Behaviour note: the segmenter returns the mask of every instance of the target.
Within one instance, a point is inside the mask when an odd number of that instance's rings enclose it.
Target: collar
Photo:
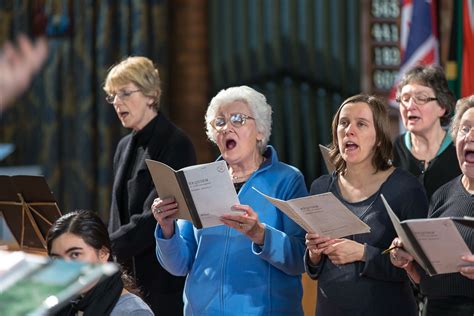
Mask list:
[[[158,125],[158,121],[160,120],[161,115],[159,112],[144,128],[138,131],[133,131],[132,133],[132,137],[134,140],[137,146],[144,145],[148,143],[150,139],[153,135],[156,127]]]
[[[451,136],[447,130],[444,138],[436,155],[436,157],[443,153],[448,147],[452,142]],[[412,148],[410,132],[406,132],[404,136],[404,143],[406,147],[410,152]]]
[[[255,173],[257,173],[261,170],[266,168],[271,165],[274,161],[278,161],[278,157],[275,149],[271,145],[267,145],[267,146],[263,154],[263,157],[265,157],[265,160],[256,171]],[[221,155],[215,160],[223,160],[222,155]]]

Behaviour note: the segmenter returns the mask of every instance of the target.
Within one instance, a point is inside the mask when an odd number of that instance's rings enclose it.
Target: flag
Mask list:
[[[474,23],[473,0],[463,0],[463,38],[462,61],[461,88],[461,97],[469,96],[474,94]]]
[[[474,69],[474,27],[473,0],[458,0],[453,2],[453,13],[450,42],[449,55],[446,65],[446,75],[450,88],[455,94],[457,98],[468,96],[474,94],[474,79],[473,75]]]
[[[455,94],[456,98],[459,98],[461,94],[461,89],[462,53],[463,45],[462,17],[463,13],[462,6],[462,0],[453,1],[451,29],[450,36],[449,53],[445,68],[445,72],[450,90]]]
[[[400,80],[403,76],[405,72],[419,64],[439,64],[439,45],[436,15],[436,0],[429,1],[423,0],[402,0],[401,15],[401,29],[400,44],[401,62],[400,69],[389,95],[390,104],[398,107],[395,101],[396,95],[396,88]]]

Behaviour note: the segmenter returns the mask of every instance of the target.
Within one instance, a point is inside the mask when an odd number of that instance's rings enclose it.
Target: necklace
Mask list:
[[[259,169],[257,167],[256,169],[249,173],[241,175],[242,176],[238,176],[232,175],[232,179],[234,180],[238,180],[247,178],[251,175],[256,171]]]
[[[231,174],[231,177],[233,181],[238,180],[247,179],[249,177],[260,168],[261,164],[265,161],[265,157],[261,157],[261,159],[260,163],[258,163],[256,168],[252,171],[248,173],[246,173],[242,175],[238,176]]]

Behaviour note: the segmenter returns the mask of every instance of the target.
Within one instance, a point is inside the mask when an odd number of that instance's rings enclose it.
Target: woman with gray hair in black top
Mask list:
[[[474,216],[474,95],[457,101],[456,112],[451,128],[451,135],[455,143],[457,156],[462,174],[446,184],[436,191],[432,198],[428,218]],[[403,244],[397,237],[391,244],[397,248],[391,252],[391,261],[393,265],[406,270],[408,274],[415,283],[419,284],[421,293],[426,296],[426,303],[423,315],[446,315],[455,316],[460,315],[472,316],[474,312],[474,282],[464,276],[472,276],[474,266],[461,268],[459,273],[442,274],[430,277],[413,261],[413,257],[402,249]],[[457,223],[458,230],[471,251],[474,252],[474,229]],[[462,258],[467,262],[473,262],[472,256],[467,256]]]
[[[453,142],[449,134],[446,130],[449,125],[456,100],[448,85],[443,69],[433,65],[418,65],[407,72],[403,77],[397,87],[397,98],[400,114],[403,124],[407,131],[396,139],[394,143],[394,150],[393,165],[401,168],[416,176],[423,185],[429,199],[438,188],[454,178],[461,173],[456,160],[456,154]]]

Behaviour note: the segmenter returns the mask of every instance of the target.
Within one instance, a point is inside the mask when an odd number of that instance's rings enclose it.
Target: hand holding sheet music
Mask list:
[[[147,159],[146,162],[152,176],[158,194],[162,199],[173,196],[178,204],[179,211],[176,218],[184,219],[192,221],[194,226],[198,228],[215,226],[224,224],[219,220],[220,216],[226,213],[231,213],[233,205],[240,204],[225,161],[218,161],[211,163],[192,166],[175,171],[170,167],[163,163]]]
[[[382,194],[382,199],[398,236],[402,242],[404,248],[429,275],[458,272],[460,267],[469,264],[460,258],[465,255],[471,255],[471,251],[461,236],[454,223],[454,221],[471,226],[474,224],[474,218],[465,217],[463,218],[436,218],[416,219],[406,220],[401,222],[393,211]]]
[[[327,236],[333,238],[339,238],[351,235],[370,232],[370,227],[362,221],[346,207],[330,192],[326,193],[299,198],[285,201],[271,197],[259,191],[253,187],[253,189],[259,193],[304,229],[308,232],[317,233],[322,236]]]

